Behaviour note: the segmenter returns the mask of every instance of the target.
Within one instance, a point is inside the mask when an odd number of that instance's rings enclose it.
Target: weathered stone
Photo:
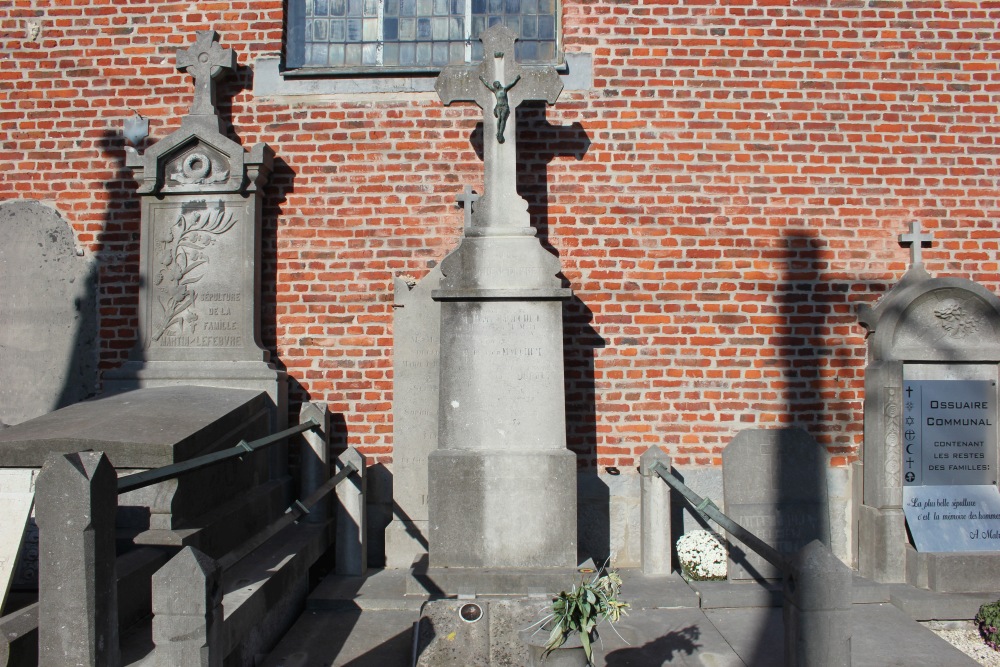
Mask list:
[[[191,113],[182,119],[181,127],[140,154],[127,147],[126,165],[134,170],[141,202],[139,323],[140,337],[128,363],[104,375],[107,391],[181,384],[266,390],[272,402],[272,429],[282,429],[286,422],[286,373],[275,368],[260,340],[261,213],[263,190],[272,168],[273,151],[262,142],[248,150],[222,133],[222,123],[214,111],[215,80],[232,70],[233,53],[218,46],[215,31],[201,31],[192,47],[178,52],[178,68],[195,77],[195,98]],[[287,457],[284,446],[271,449],[270,460],[276,476],[283,474]]]
[[[673,541],[671,529],[670,503],[671,497],[670,486],[650,469],[658,463],[670,470],[671,460],[664,450],[658,447],[651,447],[640,456],[642,531],[642,572],[646,575],[668,575],[672,570],[672,561]]]
[[[302,433],[300,452],[300,497],[306,498],[318,489],[330,478],[330,456],[329,447],[330,425],[330,414],[325,403],[304,402],[300,407],[299,424],[304,423],[311,419],[320,425],[318,429]],[[304,520],[310,523],[322,523],[329,519],[329,496],[309,508],[309,513]]]
[[[829,544],[829,512],[827,503],[826,472],[828,465],[825,452],[814,439],[800,429],[752,429],[739,432],[723,451],[725,514],[783,554],[793,554],[814,539]],[[778,578],[781,574],[759,555],[730,540],[729,579],[764,578]]]
[[[393,518],[386,530],[386,566],[392,568],[408,568],[418,555],[428,550],[428,455],[437,448],[439,368],[441,306],[430,297],[439,286],[441,278],[440,268],[435,268],[412,287],[398,277],[395,282],[395,306],[393,316]]]
[[[338,484],[336,489],[337,507],[335,547],[336,551],[336,574],[356,576],[364,575],[367,569],[367,532],[366,509],[367,466],[365,457],[354,448],[350,448],[338,458],[337,470],[341,470],[348,464],[353,464],[357,471]]]
[[[562,301],[572,294],[561,285],[559,259],[545,250],[535,237],[524,200],[516,193],[516,106],[526,99],[543,99],[553,104],[562,88],[554,68],[520,68],[513,59],[515,34],[499,25],[481,35],[487,57],[478,67],[446,67],[435,85],[444,104],[472,100],[484,110],[485,191],[475,206],[460,246],[443,260],[440,288],[431,295],[441,303],[441,334],[438,449],[429,455],[430,568],[557,568],[576,566],[576,479],[574,455],[566,449]]]
[[[73,231],[54,209],[34,201],[13,201],[0,204],[0,280],[6,296],[0,302],[0,424],[17,424],[87,398],[95,392],[97,376],[96,276],[92,263],[77,251]]]
[[[849,667],[851,663],[851,641],[852,627],[850,613],[852,602],[852,570],[833,555],[830,548],[818,541],[812,541],[798,552],[790,561],[792,571],[785,579],[783,614],[785,633],[785,665],[789,667]]]
[[[47,461],[37,481],[36,514],[41,536],[39,606],[39,663],[43,665],[60,665],[86,667],[117,667],[120,663],[118,625],[115,535],[115,515],[117,507],[117,484],[114,469],[106,456],[98,452],[81,452],[72,454],[53,454]]]
[[[161,568],[152,578],[153,641],[156,647],[151,658],[150,667],[174,667],[178,665],[190,665],[200,667],[221,667],[224,657],[222,591],[222,572],[217,562],[193,548],[185,547]]]

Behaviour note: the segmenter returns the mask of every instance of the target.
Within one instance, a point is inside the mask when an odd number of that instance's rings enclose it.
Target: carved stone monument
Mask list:
[[[914,223],[909,234],[900,235],[900,243],[912,245],[912,265],[898,284],[874,307],[861,307],[858,320],[869,330],[869,362],[865,384],[865,437],[863,455],[863,502],[859,509],[859,569],[861,574],[881,582],[902,582],[946,592],[987,592],[996,590],[996,573],[1000,565],[1000,494],[997,490],[997,424],[1000,417],[997,401],[998,363],[1000,359],[1000,299],[976,283],[961,278],[933,278],[924,271],[921,248],[933,240]]]
[[[576,566],[576,457],[566,449],[563,355],[562,301],[571,295],[558,278],[559,260],[540,245],[530,224],[526,201],[516,193],[516,111],[523,100],[555,101],[563,87],[554,68],[522,68],[513,60],[515,34],[500,25],[481,34],[486,59],[477,66],[449,67],[438,77],[436,89],[444,104],[471,100],[483,109],[484,131],[485,191],[475,205],[461,244],[443,261],[440,288],[432,294],[441,305],[441,328],[438,448],[429,455],[430,574],[479,568],[540,570]],[[482,592],[507,586],[473,577],[458,585]],[[456,579],[430,577],[447,590]]]
[[[273,151],[261,142],[247,151],[223,133],[223,125],[215,108],[216,80],[235,69],[234,51],[220,47],[215,31],[200,31],[193,45],[177,53],[177,67],[194,77],[195,91],[191,112],[183,118],[180,128],[141,154],[128,147],[126,165],[134,170],[142,203],[139,314],[140,338],[127,364],[105,375],[105,385],[109,392],[140,387],[184,384],[265,390],[274,405],[273,427],[283,427],[285,420],[286,382],[284,372],[274,368],[260,342],[260,312],[261,208],[262,190],[272,169]]]

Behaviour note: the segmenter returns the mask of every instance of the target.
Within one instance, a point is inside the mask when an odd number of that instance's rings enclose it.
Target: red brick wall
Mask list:
[[[910,220],[920,220],[938,239],[926,255],[931,274],[968,276],[1000,292],[997,261],[1000,236],[1000,6],[983,2],[784,0],[564,0],[565,49],[593,54],[594,90],[564,93],[558,107],[522,113],[520,184],[544,241],[558,254],[576,298],[567,308],[567,388],[571,443],[585,465],[633,466],[646,446],[664,444],[681,464],[719,464],[720,450],[738,428],[795,423],[813,433],[842,463],[856,456],[862,435],[864,337],[853,310],[891,287],[908,265],[908,253],[895,242]],[[254,59],[280,53],[283,9],[280,1],[118,3],[113,0],[12,0],[0,9],[0,198],[51,200],[100,262],[102,367],[115,367],[133,344],[136,329],[138,207],[130,174],[123,166],[122,121],[135,109],[150,118],[153,141],[176,129],[191,100],[191,79],[175,70],[174,51],[211,26],[237,54],[240,72],[220,87],[221,108],[245,147],[265,140],[280,159],[264,216],[265,265],[264,340],[305,394],[344,415],[348,442],[386,462],[391,455],[392,277],[404,273],[421,276],[457,243],[462,219],[453,197],[467,184],[481,190],[481,164],[469,142],[478,112],[467,104],[445,109],[432,94],[257,100],[251,91]]]

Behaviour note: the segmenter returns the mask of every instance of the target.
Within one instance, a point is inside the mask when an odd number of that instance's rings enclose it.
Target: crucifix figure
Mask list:
[[[232,49],[223,49],[218,43],[219,37],[215,30],[197,31],[197,39],[188,49],[177,51],[177,69],[188,73],[195,78],[195,93],[190,115],[201,116],[216,116],[215,102],[216,98],[215,81],[226,73],[235,70],[236,64],[235,55]]]
[[[910,223],[910,232],[907,234],[902,234],[898,236],[898,241],[902,246],[910,245],[911,253],[911,265],[922,265],[922,247],[930,247],[933,240],[933,235],[929,233],[924,234],[921,229],[921,225],[919,221],[914,221]]]
[[[496,100],[493,112],[494,117],[498,119],[497,124],[497,131],[496,135],[498,143],[504,143],[505,139],[504,135],[507,119],[510,114],[510,110],[507,93],[520,81],[521,76],[519,75],[509,84],[505,86],[499,81],[494,81],[491,85],[481,74],[479,78],[485,86],[494,93]],[[497,53],[494,57],[500,59],[504,57],[504,53]]]
[[[484,139],[484,193],[474,208],[472,224],[481,233],[490,233],[484,228],[530,228],[527,203],[516,191],[516,109],[523,102],[529,100],[544,100],[549,104],[554,104],[563,87],[554,67],[522,67],[504,54],[514,54],[515,33],[499,24],[483,32],[480,37],[487,55],[478,65],[446,67],[437,79],[435,89],[446,106],[458,101],[475,102],[483,111]]]

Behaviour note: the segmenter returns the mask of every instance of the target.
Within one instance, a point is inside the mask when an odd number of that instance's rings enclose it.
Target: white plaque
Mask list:
[[[996,485],[997,437],[997,391],[995,382],[986,380],[905,380],[903,388],[903,432],[905,445],[903,455],[904,486],[937,485]]]
[[[1000,493],[995,485],[948,485],[944,486],[907,486],[903,488],[905,516],[917,550],[921,552],[951,552],[1000,551]]]

